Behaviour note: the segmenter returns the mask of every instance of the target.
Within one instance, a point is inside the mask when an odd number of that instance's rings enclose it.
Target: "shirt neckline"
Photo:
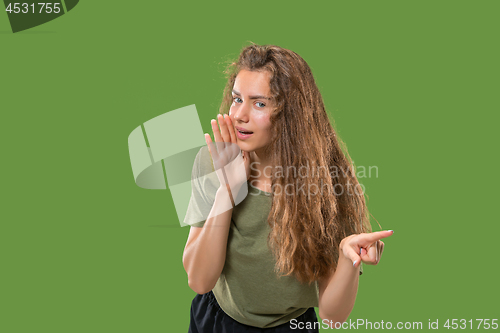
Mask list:
[[[269,192],[264,191],[250,184],[250,182],[247,182],[247,183],[249,187],[250,188],[254,190],[254,192],[257,191],[267,196],[271,196],[271,193]]]

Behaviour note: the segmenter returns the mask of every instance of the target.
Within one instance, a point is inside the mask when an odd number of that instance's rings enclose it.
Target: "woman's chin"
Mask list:
[[[238,140],[237,144],[241,151],[249,152],[251,151],[248,146],[248,145],[243,142],[239,141]]]

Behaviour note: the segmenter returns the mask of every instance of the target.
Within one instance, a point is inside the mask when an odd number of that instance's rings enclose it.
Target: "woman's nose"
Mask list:
[[[245,122],[245,123],[249,121],[249,111],[250,113],[249,107],[245,104],[247,103],[243,103],[237,108],[232,109],[230,115],[233,119],[235,121],[241,122]]]

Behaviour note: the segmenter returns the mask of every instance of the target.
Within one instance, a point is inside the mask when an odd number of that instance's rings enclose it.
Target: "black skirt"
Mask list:
[[[313,307],[309,308],[306,312],[290,322],[285,323],[278,326],[267,328],[262,328],[246,325],[238,322],[226,314],[219,306],[212,291],[202,295],[196,295],[192,302],[190,316],[190,324],[188,333],[281,333],[319,333],[318,329],[319,325],[316,314]],[[303,326],[303,330],[298,328]]]

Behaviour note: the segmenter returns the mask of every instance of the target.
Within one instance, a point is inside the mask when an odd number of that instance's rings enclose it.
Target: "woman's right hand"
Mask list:
[[[241,151],[237,144],[237,140],[235,130],[231,118],[226,115],[223,116],[219,114],[218,117],[219,127],[216,120],[211,121],[212,130],[215,140],[215,144],[211,139],[209,134],[205,134],[205,139],[214,164],[214,167],[220,182],[222,188],[227,188],[232,198],[234,198],[241,188],[242,185],[246,183],[250,176],[250,158],[248,152]]]

